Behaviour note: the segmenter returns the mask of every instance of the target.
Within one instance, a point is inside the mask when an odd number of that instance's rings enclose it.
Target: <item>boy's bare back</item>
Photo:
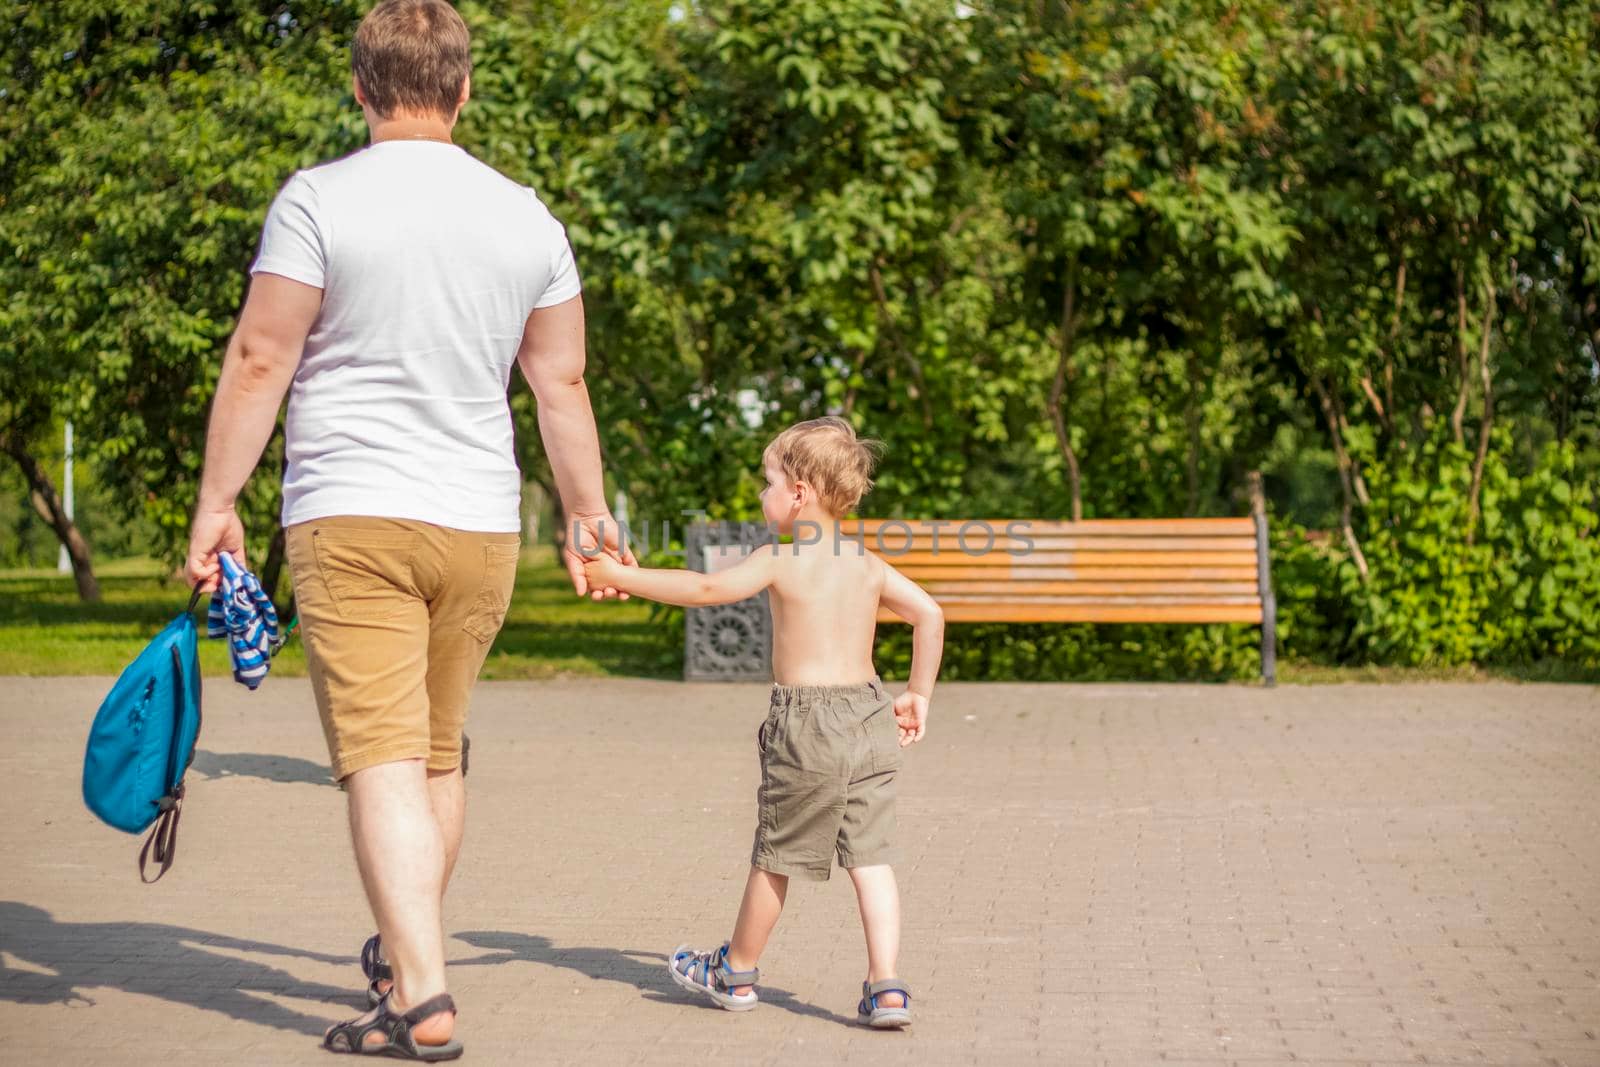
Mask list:
[[[773,654],[774,681],[783,685],[842,685],[869,682],[876,676],[872,656],[877,614],[884,587],[886,567],[881,560],[848,541],[836,547],[827,536],[818,544],[776,546],[769,594],[774,631]]]

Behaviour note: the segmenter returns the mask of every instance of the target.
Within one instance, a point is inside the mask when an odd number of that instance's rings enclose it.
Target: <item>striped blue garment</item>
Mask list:
[[[271,658],[282,645],[276,611],[254,574],[240,567],[227,552],[218,554],[222,575],[207,612],[207,633],[210,638],[228,638],[234,679],[255,691],[269,672]]]

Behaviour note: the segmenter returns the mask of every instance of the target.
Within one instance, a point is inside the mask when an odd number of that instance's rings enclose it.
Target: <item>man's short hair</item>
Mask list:
[[[472,71],[468,29],[457,11],[444,0],[383,0],[362,19],[355,36],[352,51],[352,66],[368,104],[379,115],[388,119],[398,110],[439,114],[454,117],[464,82]]]
[[[824,508],[836,518],[842,517],[854,508],[871,488],[873,470],[883,449],[881,442],[858,438],[852,425],[838,416],[827,416],[798,423],[782,431],[765,449],[763,463],[775,463],[792,482],[803,481],[812,486]]]

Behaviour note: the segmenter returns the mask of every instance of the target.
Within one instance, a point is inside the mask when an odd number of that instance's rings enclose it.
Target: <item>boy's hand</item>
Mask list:
[[[929,704],[929,698],[907,690],[893,700],[893,709],[899,732],[899,745],[905,747],[922,739],[925,733]]]
[[[610,588],[620,591],[626,575],[626,566],[610,555],[602,552],[600,555],[584,558],[583,572],[589,591],[598,598],[599,591]],[[626,598],[627,594],[622,592],[621,597]]]

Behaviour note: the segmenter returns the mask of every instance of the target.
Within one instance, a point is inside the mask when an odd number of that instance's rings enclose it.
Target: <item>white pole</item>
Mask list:
[[[68,520],[74,518],[74,458],[73,423],[69,420],[65,423],[64,440],[65,463],[64,468],[64,508]],[[70,573],[72,569],[71,560],[66,546],[62,544],[58,554],[58,573]]]

